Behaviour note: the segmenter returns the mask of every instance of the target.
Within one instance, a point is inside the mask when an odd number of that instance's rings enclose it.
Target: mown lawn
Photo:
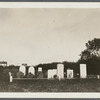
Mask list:
[[[17,80],[12,83],[10,83],[0,82],[0,92],[100,92],[100,79],[75,79],[67,80],[69,79],[58,81],[60,80],[47,80],[41,79],[43,80]]]

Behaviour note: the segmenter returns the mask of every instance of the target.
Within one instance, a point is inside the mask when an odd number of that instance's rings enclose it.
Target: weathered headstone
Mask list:
[[[11,74],[11,72],[9,72],[9,81],[12,82],[13,82],[13,78]]]
[[[31,66],[30,68],[29,66],[28,73],[33,73],[31,74],[35,75],[35,68]]]
[[[55,74],[56,76],[57,74],[57,69],[53,69],[53,79]]]
[[[57,64],[57,76],[59,79],[63,79],[64,77],[64,65],[62,64]]]
[[[55,69],[52,69],[48,70],[48,79],[54,78],[54,75],[57,75],[57,70]]]
[[[12,76],[8,76],[10,77],[10,82],[13,82],[13,77]]]
[[[38,67],[38,72],[42,72],[42,67]]]
[[[67,69],[67,78],[69,79],[73,78],[73,70],[71,69]]]
[[[26,74],[26,67],[22,65],[21,67],[20,65],[19,71],[25,74],[24,75]]]
[[[100,75],[97,75],[97,79],[100,79]]]
[[[52,77],[52,70],[48,70],[48,79],[51,79]]]
[[[86,64],[80,64],[80,78],[86,78],[87,76],[87,71]]]
[[[9,76],[11,76],[11,72],[9,72]]]

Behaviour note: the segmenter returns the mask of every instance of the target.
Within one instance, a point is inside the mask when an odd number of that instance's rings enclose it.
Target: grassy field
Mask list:
[[[69,79],[58,81],[60,80],[47,80],[41,79],[43,80],[29,80],[31,81],[27,80],[29,81],[25,80],[17,80],[12,83],[10,83],[0,82],[0,92],[100,92],[100,80],[96,79],[75,79],[67,80]]]

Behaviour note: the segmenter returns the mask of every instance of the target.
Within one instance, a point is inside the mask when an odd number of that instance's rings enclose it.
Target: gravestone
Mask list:
[[[24,73],[24,77],[26,73],[26,67],[22,65],[21,67],[20,65],[19,71],[23,73]]]
[[[52,69],[48,70],[48,79],[54,78],[54,75],[57,75],[57,70],[55,69]]]
[[[52,77],[52,70],[48,70],[48,79],[51,79]]]
[[[31,66],[30,68],[29,66],[28,73],[33,73],[31,74],[35,75],[35,68]]]
[[[13,82],[13,78],[11,74],[11,72],[9,72],[9,82]]]
[[[59,79],[63,79],[64,77],[64,65],[62,64],[57,64],[57,76]]]
[[[100,75],[97,75],[97,79],[100,79]]]
[[[67,78],[69,79],[73,78],[73,70],[71,69],[67,69]]]
[[[9,72],[9,76],[11,76],[11,72]]]
[[[86,64],[80,64],[80,78],[86,78],[87,77],[87,73]]]
[[[42,72],[42,67],[38,67],[38,72]]]
[[[53,79],[55,74],[56,76],[57,74],[57,69],[53,69]]]

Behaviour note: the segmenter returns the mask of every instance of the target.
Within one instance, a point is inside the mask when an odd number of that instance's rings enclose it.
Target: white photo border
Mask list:
[[[96,3],[92,2],[0,2],[0,8],[100,8],[100,3],[98,2],[99,3],[95,2]],[[100,93],[96,92],[98,93],[93,92],[89,93],[90,92],[76,92],[78,93],[74,92],[76,93],[71,92],[67,93],[69,92],[65,93],[66,92],[56,93],[49,92],[47,93],[48,92],[44,93],[46,92],[40,93],[41,92],[29,93],[31,92],[25,93],[19,92],[15,93],[11,92],[7,93],[8,92],[1,92],[0,94],[0,98],[100,98]]]

